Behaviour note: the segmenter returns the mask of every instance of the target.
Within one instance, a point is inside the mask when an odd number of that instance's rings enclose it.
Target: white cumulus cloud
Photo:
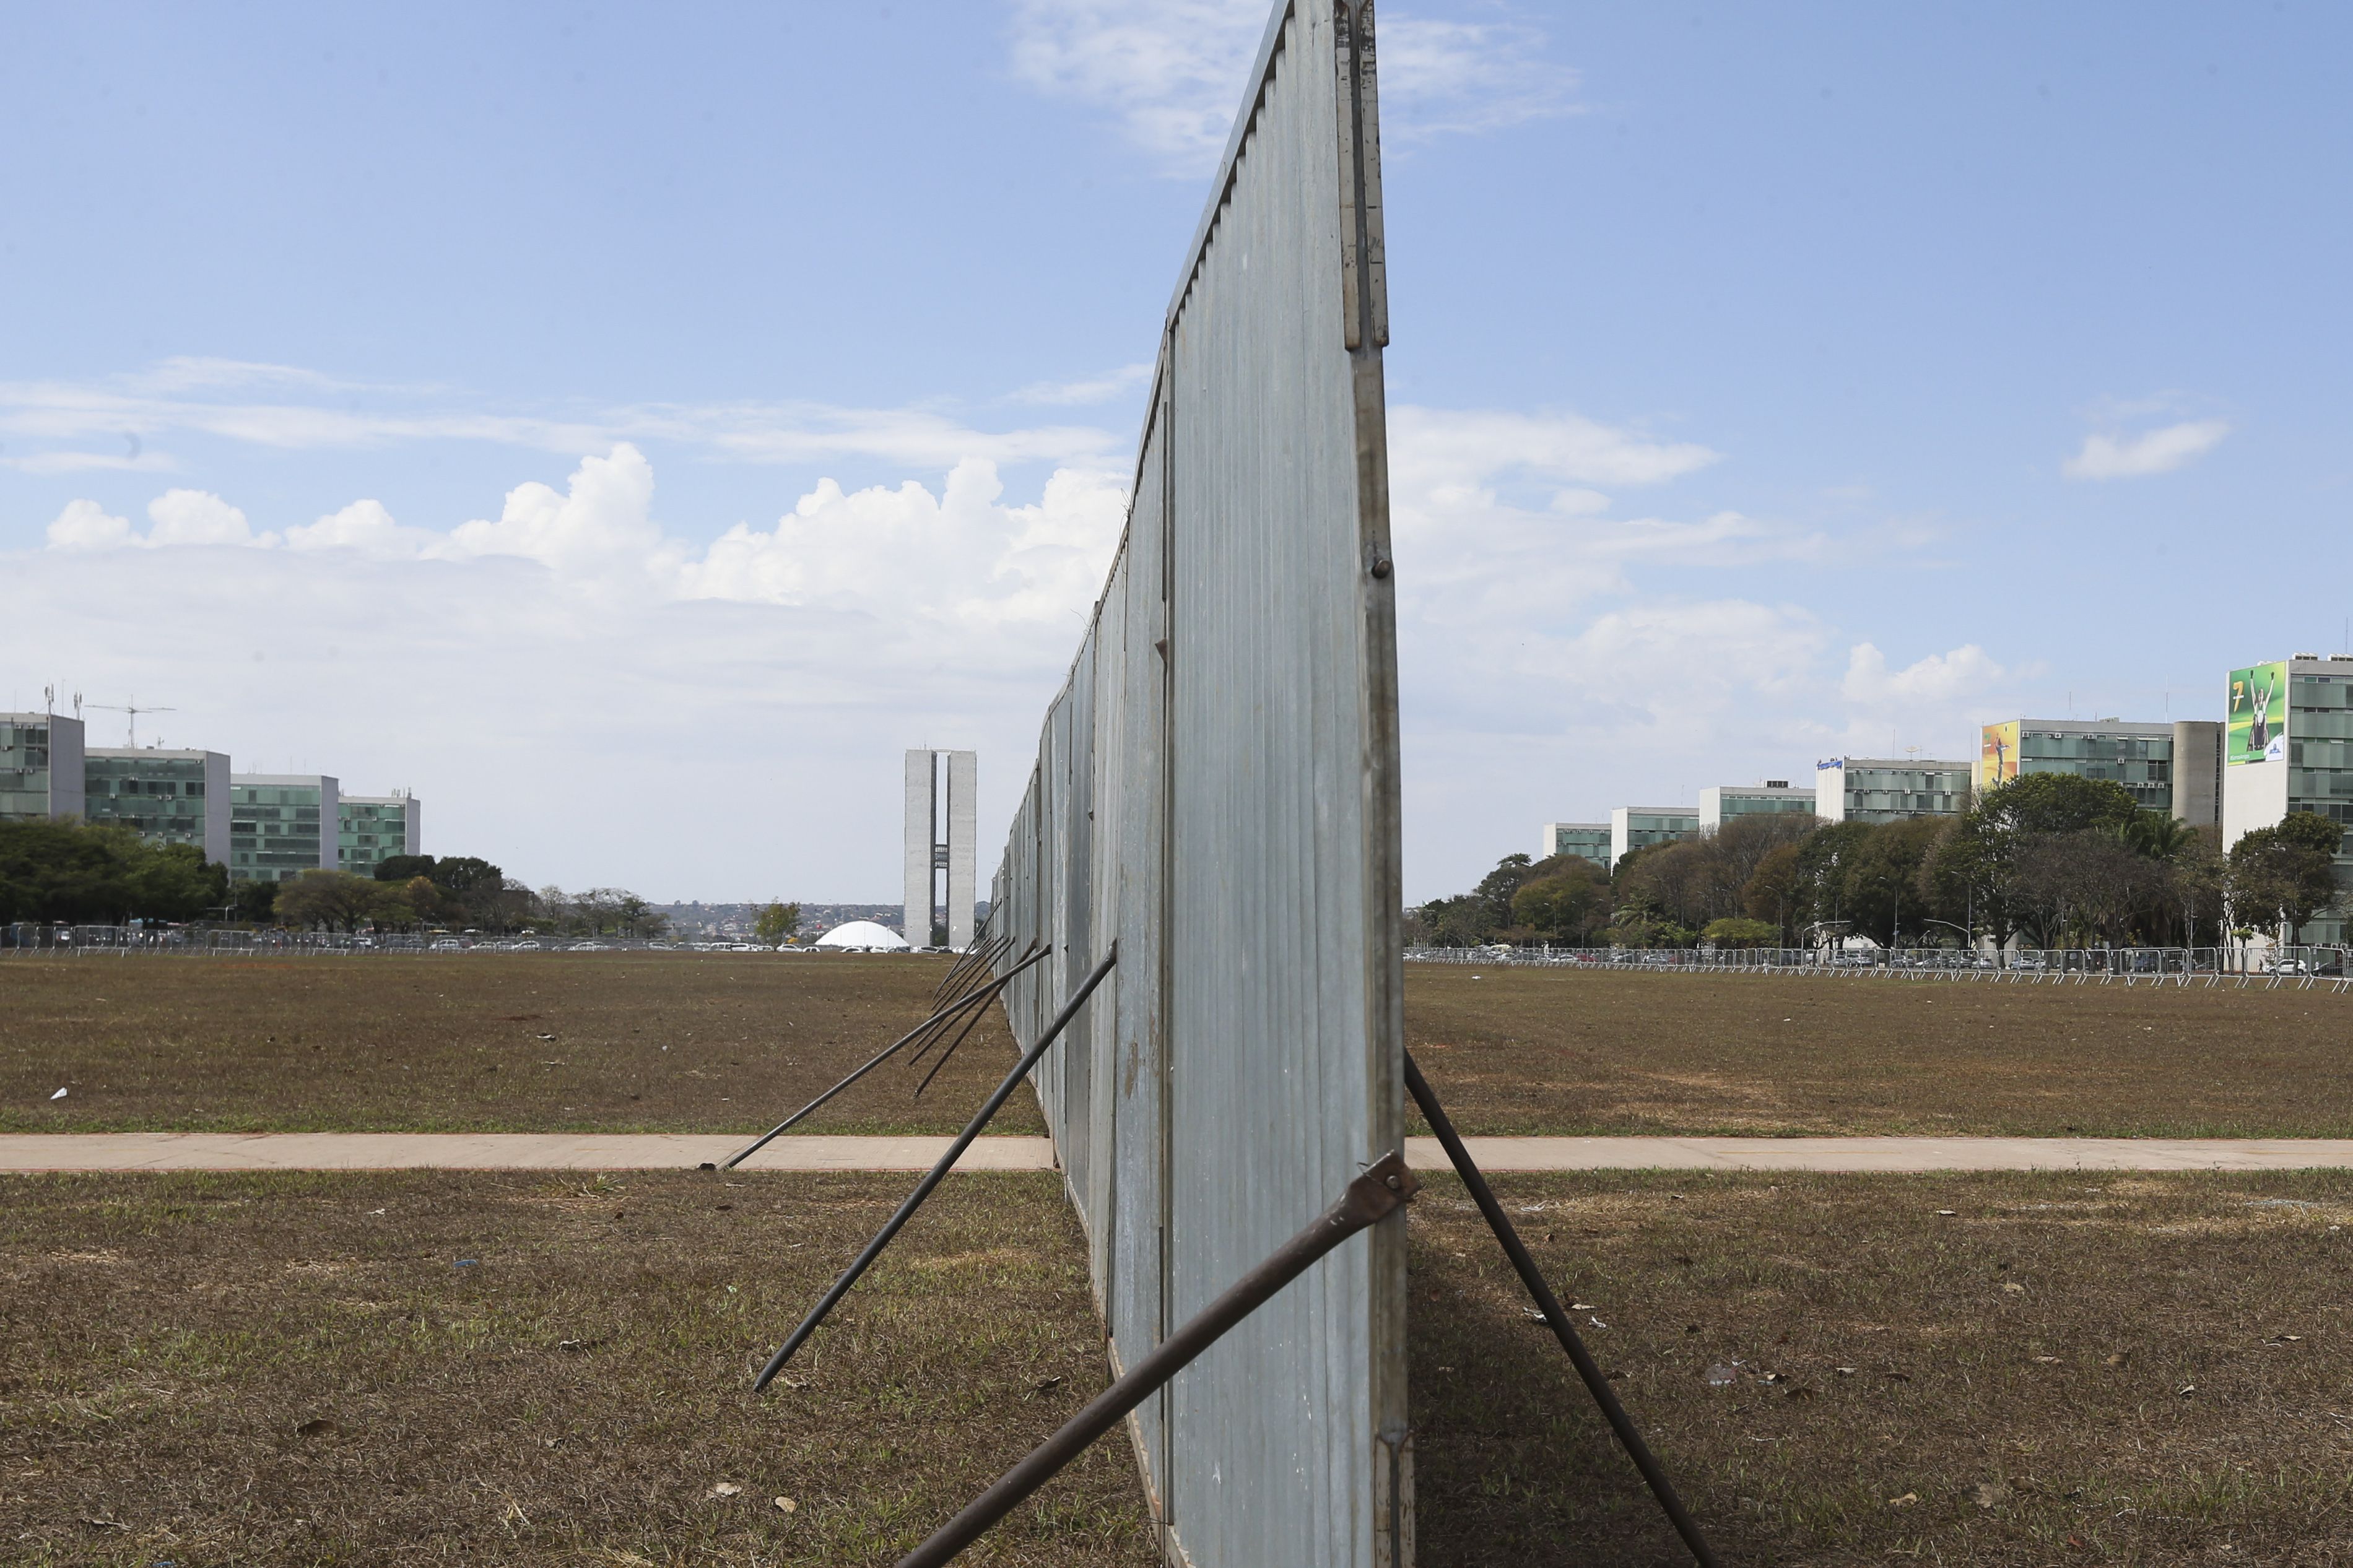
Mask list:
[[[2087,436],[2079,452],[2063,465],[2063,474],[2071,479],[2099,480],[2151,476],[2175,470],[2211,451],[2230,433],[2231,426],[2220,418],[2179,422],[2132,437],[2116,437],[2100,434]]]
[[[311,524],[292,526],[284,531],[285,544],[296,551],[346,550],[382,559],[415,558],[425,554],[438,541],[430,531],[402,527],[379,500],[364,499],[320,518]]]
[[[1227,142],[1269,14],[1261,0],[1021,0],[1015,11],[1010,60],[1016,75],[1041,91],[1087,104],[1116,117],[1131,141],[1160,160],[1169,174],[1197,177],[1219,155]],[[1574,110],[1575,72],[1545,58],[1546,35],[1532,26],[1506,19],[1473,23],[1419,18],[1383,12],[1377,25],[1384,137],[1406,140],[1445,132],[1485,131]]]
[[[153,545],[242,544],[264,542],[254,534],[243,511],[213,493],[175,488],[151,501],[146,509],[152,524],[145,542]]]
[[[87,499],[69,501],[46,531],[50,549],[69,551],[107,550],[132,542],[133,535],[129,519],[108,514],[98,502]]]
[[[1869,707],[1941,705],[1980,694],[2008,674],[1981,647],[1971,643],[1944,653],[1928,655],[1899,669],[1892,669],[1884,654],[1874,645],[1866,641],[1851,648],[1848,668],[1841,685],[1841,693],[1850,702]]]
[[[46,530],[50,549],[85,552],[132,547],[145,548],[197,545],[275,545],[277,535],[254,533],[242,511],[211,492],[174,488],[153,499],[145,509],[151,524],[144,533],[136,531],[127,518],[109,515],[98,502],[84,499],[70,500]]]
[[[481,563],[511,557],[543,570],[551,587],[643,603],[712,600],[829,610],[861,616],[887,637],[952,627],[965,635],[1077,626],[1100,588],[1126,513],[1124,480],[1113,471],[1056,469],[1037,502],[1007,506],[996,464],[976,457],[955,464],[936,493],[915,480],[849,491],[824,479],[768,529],[739,522],[700,551],[668,531],[654,515],[654,469],[636,447],[622,442],[606,455],[583,458],[562,489],[533,480],[510,489],[497,518],[464,521],[444,531],[400,523],[380,501],[366,498],[282,533],[255,533],[241,510],[206,491],[169,490],[148,506],[153,527],[143,534],[87,499],[69,502],[47,531],[51,552],[85,552],[168,544],[273,547],[346,560]]]
[[[170,741],[228,751],[236,767],[329,771],[356,792],[411,784],[428,799],[428,851],[485,854],[529,880],[628,884],[652,897],[864,899],[894,896],[900,752],[923,742],[981,750],[984,821],[1001,823],[1018,799],[1044,705],[1062,676],[1114,551],[1126,501],[1117,471],[1059,469],[1029,498],[1008,498],[992,460],[969,457],[935,479],[852,489],[820,481],[766,524],[739,524],[704,547],[663,526],[651,464],[628,443],[580,459],[567,475],[515,485],[491,516],[427,528],[367,498],[278,532],[260,532],[228,498],[188,489],[157,496],[143,529],[86,499],[63,508],[41,548],[0,555],[0,573],[25,602],[0,623],[0,656],[59,675],[103,701],[124,690],[174,707]]]

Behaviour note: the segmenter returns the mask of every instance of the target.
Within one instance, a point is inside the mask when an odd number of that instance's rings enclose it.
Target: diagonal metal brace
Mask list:
[[[947,1005],[765,1133],[729,1156],[719,1167],[730,1170],[865,1077],[909,1043],[952,1022],[960,1012],[979,1007],[1003,989],[1016,974],[1048,955],[1052,950],[1045,947],[1029,955],[997,980]]]
[[[898,1563],[898,1568],[934,1568],[948,1563],[1216,1342],[1342,1242],[1400,1208],[1416,1193],[1418,1183],[1399,1153],[1392,1152],[1366,1169],[1324,1213],[1163,1342],[957,1515]]]
[[[947,1032],[953,1022],[951,1015],[960,1008],[965,1009],[974,1023],[985,1016],[986,1007],[974,1008],[973,1004],[993,1000],[1004,992],[1019,973],[1050,954],[1053,949],[1035,942],[1003,975],[983,975],[975,984],[956,993],[955,1000],[944,1006],[929,1022],[928,1033],[919,1031],[920,1042],[906,1062],[912,1069]]]
[[[754,1381],[754,1391],[763,1391],[931,1194],[1071,1020],[1093,991],[1111,973],[1118,959],[1115,941],[1111,951],[1085,979],[1036,1042],[1029,1047],[955,1140],[858,1258],[848,1268],[766,1363]]]
[[[1700,1568],[1718,1568],[1717,1559],[1675,1491],[1672,1483],[1640,1434],[1583,1342],[1409,1052],[1404,1062],[1406,1086],[1506,1255],[1620,1441]]]

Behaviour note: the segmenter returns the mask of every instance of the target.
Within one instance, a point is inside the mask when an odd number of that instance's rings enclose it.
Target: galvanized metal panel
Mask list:
[[[1168,885],[1163,864],[1167,664],[1163,653],[1167,629],[1164,587],[1165,396],[1156,389],[1154,419],[1145,433],[1140,473],[1114,587],[1122,592],[1126,644],[1115,761],[1122,830],[1116,902],[1111,907],[1122,946],[1115,979],[1114,1064],[1111,1074],[1112,1174],[1103,1291],[1114,1362],[1134,1359],[1161,1341],[1167,1329],[1163,1248],[1166,1145],[1164,1077],[1162,931]],[[1163,1518],[1167,1489],[1165,1394],[1155,1394],[1134,1413],[1130,1422],[1155,1518]]]
[[[1059,974],[1058,995],[1073,993],[1095,962],[1092,823],[1095,635],[1089,630],[1057,711],[1056,844],[1054,858],[1060,940],[1057,956],[1045,966]],[[1057,1145],[1074,1200],[1084,1192],[1092,1173],[1096,1129],[1092,1118],[1092,1023],[1099,1009],[1092,999],[1077,1015],[1040,1068],[1055,1083],[1062,1131]],[[1082,1220],[1093,1217],[1081,1205]]]
[[[1037,1085],[1082,1220],[1115,1362],[1131,1363],[1309,1220],[1366,1163],[1402,1143],[1395,668],[1379,349],[1387,338],[1369,5],[1328,0],[1274,13],[1225,163],[1167,320],[1125,540],[1095,616],[1041,735],[1040,758],[997,877],[1010,932],[1061,950],[1008,995],[1017,1032],[1031,1038],[1064,993],[1117,941],[1116,976],[1042,1064]],[[1410,1448],[1405,1423],[1403,1234],[1394,1220],[1326,1258],[1137,1412],[1131,1425],[1170,1556],[1210,1568],[1264,1564],[1401,1565],[1411,1557]]]
[[[1124,773],[1122,722],[1125,695],[1125,569],[1124,560],[1115,562],[1092,639],[1094,647],[1089,816],[1092,857],[1090,906],[1103,912],[1110,930],[1117,931],[1119,887],[1125,844],[1121,782]],[[1082,1178],[1073,1171],[1073,1199],[1082,1213],[1089,1239],[1091,1272],[1098,1308],[1109,1321],[1111,1205],[1117,1133],[1114,1112],[1118,1020],[1115,991],[1099,1005],[1090,1003],[1084,1034],[1090,1058],[1086,1118],[1093,1133],[1089,1163]]]

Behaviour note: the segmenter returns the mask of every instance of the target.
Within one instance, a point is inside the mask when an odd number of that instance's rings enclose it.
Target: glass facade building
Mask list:
[[[2130,722],[2112,718],[2094,721],[2022,719],[1983,726],[1978,783],[1980,789],[2029,773],[2061,773],[2119,784],[2143,808],[2171,813],[2175,806],[2175,724]]]
[[[1826,823],[1847,821],[1883,822],[1931,815],[1957,815],[1969,805],[1974,764],[1965,761],[1929,759],[1878,759],[1841,757],[1817,763],[1815,814]]]
[[[339,782],[330,776],[243,774],[231,777],[230,871],[232,881],[290,879],[310,868],[337,869],[339,857]]]
[[[208,861],[227,865],[231,852],[230,762],[226,754],[203,751],[103,748],[87,752],[84,768],[86,820],[131,826],[153,844],[187,843],[198,847]]]
[[[1611,826],[1607,823],[1549,823],[1543,826],[1537,859],[1542,860],[1563,855],[1576,855],[1607,869],[1611,862]]]
[[[1696,807],[1630,806],[1618,808],[1611,813],[1610,834],[1610,863],[1612,867],[1632,850],[1661,843],[1694,837],[1700,829],[1700,817]]]
[[[2284,732],[2258,749],[2242,732],[2232,735],[2224,770],[2223,835],[2226,847],[2254,828],[2274,825],[2290,812],[2310,812],[2334,820],[2343,831],[2353,832],[2353,657],[2299,656],[2272,668],[2284,675],[2284,701],[2277,704]],[[2341,902],[2328,916],[2306,923],[2301,934],[2306,942],[2337,946],[2348,941],[2348,905],[2353,903],[2353,840],[2340,839],[2336,863]]]
[[[341,868],[356,875],[372,878],[378,863],[392,857],[422,853],[418,804],[413,796],[399,794],[379,797],[341,795],[338,811],[338,858]]]
[[[84,730],[81,721],[51,713],[0,713],[0,821],[79,817],[84,810]]]
[[[1709,832],[1720,831],[1726,822],[1749,815],[1813,813],[1816,808],[1816,791],[1794,788],[1786,780],[1769,780],[1757,786],[1710,786],[1701,792],[1699,810],[1700,827]]]

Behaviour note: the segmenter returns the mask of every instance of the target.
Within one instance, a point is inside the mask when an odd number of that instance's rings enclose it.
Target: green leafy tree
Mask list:
[[[1481,901],[1490,931],[1509,926],[1512,922],[1511,902],[1518,889],[1535,875],[1530,857],[1524,853],[1505,856],[1472,889],[1472,897]]]
[[[1801,846],[1796,842],[1778,846],[1760,858],[1742,890],[1742,903],[1750,918],[1774,924],[1781,945],[1794,945],[1799,920],[1807,903],[1801,874]]]
[[[196,918],[227,900],[227,870],[206,862],[192,845],[149,845],[133,830],[120,825],[38,820],[0,823],[0,920],[106,923],[134,920],[180,921]]]
[[[1515,930],[1513,901],[1521,888],[1531,881],[1567,871],[1572,863],[1586,865],[1578,857],[1560,856],[1535,862],[1524,853],[1506,856],[1469,893],[1430,901],[1409,914],[1408,939],[1414,943],[1444,946],[1479,946]]]
[[[471,900],[479,895],[497,891],[503,888],[504,875],[500,867],[477,857],[449,857],[439,859],[426,873],[436,885],[461,900]]]
[[[2136,912],[2157,900],[2166,873],[2162,864],[2133,849],[2117,831],[2089,828],[2068,833],[2026,835],[2016,849],[2010,899],[2021,922],[2042,946],[2117,945],[2126,938]]]
[[[1873,831],[1872,825],[1852,820],[1828,825],[1799,845],[1795,880],[1799,890],[1798,920],[1820,940],[1835,940],[1847,934],[1854,918],[1847,906],[1848,879]]]
[[[1921,892],[1937,905],[1942,918],[1952,919],[1955,909],[1972,909],[1977,921],[2000,942],[2006,942],[2019,922],[2022,845],[2083,831],[2126,832],[2143,812],[2132,795],[2117,783],[2059,773],[2027,773],[1987,789],[1950,831],[1938,837],[1922,871]],[[2038,873],[2038,887],[2048,881]]]
[[[2210,923],[2215,927],[2217,944],[2224,940],[2221,932],[2229,883],[2229,863],[2221,851],[2217,831],[2202,827],[2196,829],[2168,860],[2168,893],[2172,904],[2168,915],[2178,915],[2181,923],[2181,939],[2183,945],[2199,946],[2203,929]]]
[[[144,853],[134,857],[132,873],[132,895],[131,906],[138,918],[178,921],[195,921],[227,903],[229,880],[227,867],[206,861],[198,847],[186,844],[142,846]]]
[[[1887,947],[1899,947],[1916,936],[1928,911],[1915,884],[1947,824],[1935,816],[1918,816],[1863,826],[1865,830],[1854,839],[1852,850],[1842,855],[1840,874],[1844,880],[1837,902],[1852,932],[1867,935]]]
[[[2168,863],[2179,857],[2198,837],[2198,828],[2166,811],[2141,808],[2115,830],[2122,841],[2136,852],[2156,861]]]
[[[1512,924],[1553,941],[1577,941],[1588,934],[1596,923],[1596,916],[1608,910],[1609,879],[1597,867],[1580,858],[1567,858],[1570,863],[1556,871],[1522,883],[1511,899]]]
[[[376,924],[403,929],[444,921],[459,909],[455,900],[427,877],[418,874],[396,885],[381,885],[378,900],[370,912],[370,919]]]
[[[2243,834],[2229,853],[2234,902],[2242,911],[2271,913],[2287,932],[2289,942],[2300,942],[2302,926],[2337,903],[2343,892],[2337,879],[2334,860],[2343,840],[2343,830],[2332,819],[2309,812],[2291,812],[2277,825]]]
[[[306,929],[322,927],[352,931],[373,918],[386,898],[385,885],[339,870],[311,869],[279,885],[275,912],[279,923]]]
[[[436,858],[430,855],[404,855],[388,856],[376,863],[373,874],[376,880],[390,883],[405,883],[418,876],[431,877],[437,864]]]
[[[2027,773],[1986,790],[1971,813],[2000,830],[2016,833],[2054,835],[2090,829],[2121,830],[2143,811],[2122,784],[2061,773]]]
[[[232,919],[252,924],[267,924],[274,921],[276,902],[280,883],[275,880],[255,879],[234,883],[229,901]]]
[[[759,912],[754,923],[754,936],[763,943],[776,945],[789,942],[797,935],[802,917],[799,904],[773,900]]]
[[[1753,948],[1778,945],[1780,931],[1775,923],[1745,917],[1727,917],[1712,921],[1699,933],[1703,942],[1721,948]]]
[[[1610,924],[1600,933],[1609,945],[1639,949],[1688,947],[1694,942],[1694,933],[1655,910],[1643,906],[1631,906],[1613,911]]]

